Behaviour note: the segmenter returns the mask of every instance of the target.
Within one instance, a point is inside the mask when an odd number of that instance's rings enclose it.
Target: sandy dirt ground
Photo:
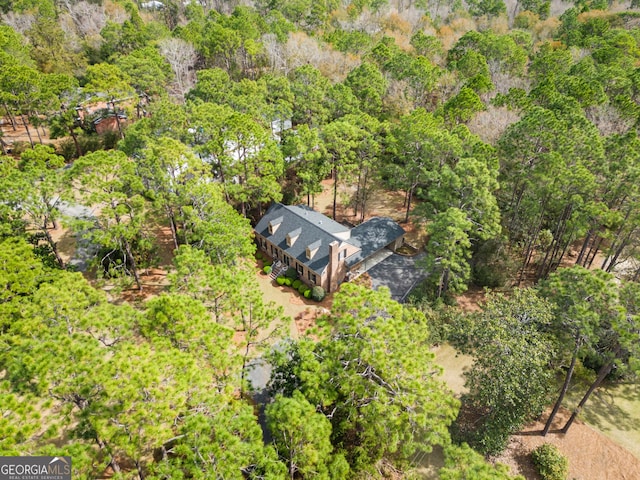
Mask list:
[[[561,452],[568,457],[569,465],[569,479],[576,480],[640,480],[640,460],[627,450],[578,419],[566,435],[559,432],[571,413],[563,408],[555,419],[550,432],[546,437],[541,437],[540,433],[548,416],[543,414],[542,420],[529,425],[519,434],[512,437],[506,451],[501,456],[492,460],[508,465],[513,473],[521,474],[528,479],[539,479],[530,460],[530,452],[543,443],[550,443],[556,445]]]
[[[265,303],[272,302],[284,308],[284,315],[291,319],[289,333],[292,338],[298,338],[306,333],[315,326],[316,319],[321,316],[329,312],[333,301],[333,294],[328,294],[322,302],[316,302],[310,299],[306,299],[296,292],[290,287],[279,285],[267,275],[262,272],[263,261],[258,260],[256,263],[256,279],[263,296]]]

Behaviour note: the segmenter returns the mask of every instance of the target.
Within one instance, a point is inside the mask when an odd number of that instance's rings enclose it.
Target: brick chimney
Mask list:
[[[338,258],[339,258],[339,241],[334,241],[329,244],[329,292],[334,292],[338,287],[338,279],[340,267]]]

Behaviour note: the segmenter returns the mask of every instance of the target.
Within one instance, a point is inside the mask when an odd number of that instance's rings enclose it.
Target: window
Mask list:
[[[284,262],[288,267],[290,264],[290,257],[288,255],[284,254]]]
[[[316,275],[310,271],[308,273],[308,278],[315,286],[316,282]]]
[[[346,255],[347,251],[345,248],[344,250],[340,251],[338,255],[338,260],[342,260],[346,258]]]
[[[300,275],[303,275],[304,271],[304,266],[301,264],[297,264],[297,270]]]

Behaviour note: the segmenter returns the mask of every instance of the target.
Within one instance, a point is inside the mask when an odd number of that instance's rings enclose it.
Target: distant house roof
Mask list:
[[[102,122],[110,120],[114,120],[116,116],[116,114],[112,113],[106,113],[104,114],[99,116],[93,120],[94,125],[96,125]],[[119,119],[127,119],[127,115],[123,113],[118,113],[117,115]]]
[[[306,206],[286,206],[279,203],[274,203],[256,225],[255,231],[275,245],[279,247],[289,255],[315,272],[322,274],[329,263],[329,252],[328,245],[334,241],[343,241],[342,237],[349,234],[349,228],[342,225],[317,212]],[[287,243],[287,234],[300,232],[296,240],[290,247]],[[321,245],[327,248],[320,248],[311,259],[307,259],[307,247],[311,247],[312,251]],[[270,223],[279,223],[278,228],[271,235],[269,228]]]
[[[351,231],[351,237],[347,242],[361,249],[346,259],[346,264],[350,267],[359,263],[401,237],[406,233],[400,225],[390,218],[386,217],[374,217],[355,227]]]
[[[150,9],[161,9],[164,7],[164,3],[161,2],[156,0],[152,0],[147,2],[141,3],[141,7],[143,8]]]

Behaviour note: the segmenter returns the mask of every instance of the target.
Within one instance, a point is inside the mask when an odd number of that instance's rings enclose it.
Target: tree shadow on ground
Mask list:
[[[600,388],[591,395],[581,414],[582,418],[588,423],[602,431],[610,431],[614,428],[623,431],[640,431],[640,384],[610,384]]]

